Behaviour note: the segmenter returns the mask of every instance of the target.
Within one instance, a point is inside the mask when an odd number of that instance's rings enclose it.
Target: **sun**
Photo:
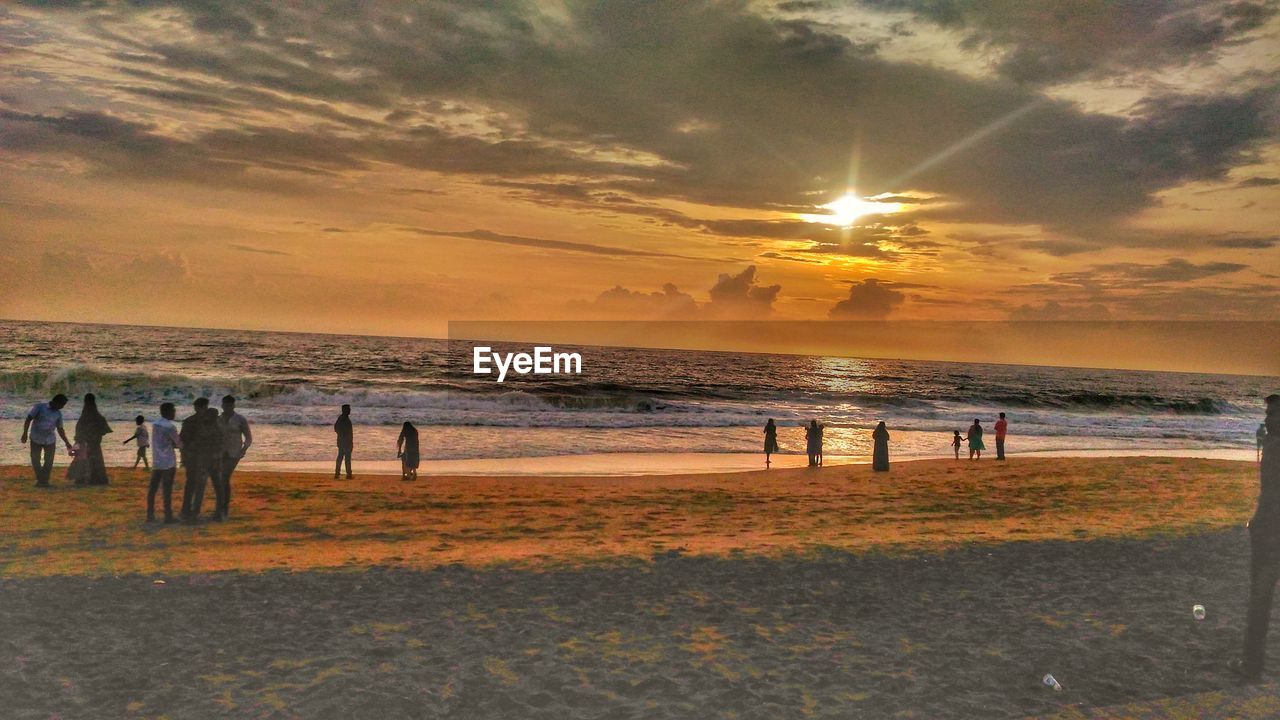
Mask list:
[[[867,215],[892,213],[898,210],[900,206],[895,203],[878,202],[872,199],[864,199],[851,192],[821,206],[828,213],[808,216],[814,221],[841,226],[847,226],[852,224],[860,218]]]

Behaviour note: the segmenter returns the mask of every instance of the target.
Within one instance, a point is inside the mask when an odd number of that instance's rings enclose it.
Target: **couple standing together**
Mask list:
[[[95,395],[85,394],[82,410],[75,427],[74,444],[68,439],[63,426],[62,410],[67,404],[68,398],[59,392],[48,401],[35,404],[26,415],[20,442],[30,444],[30,459],[37,487],[49,487],[58,439],[62,440],[68,452],[74,458],[69,477],[74,477],[76,485],[105,485],[109,483],[101,444],[103,438],[113,430],[98,409]]]

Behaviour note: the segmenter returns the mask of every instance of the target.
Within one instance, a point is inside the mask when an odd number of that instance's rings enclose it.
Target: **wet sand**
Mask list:
[[[432,478],[409,484],[385,478],[342,481],[263,473],[239,475],[230,523],[153,527],[141,522],[142,475],[118,471],[111,487],[35,489],[21,467],[0,472],[0,581],[0,694],[8,717],[524,718],[1057,717],[1276,717],[1280,706],[1275,684],[1240,689],[1222,669],[1240,643],[1247,572],[1246,518],[1256,489],[1256,469],[1245,462],[1159,458],[1097,460],[1021,459],[1002,465],[931,461],[899,464],[886,476],[863,466],[743,474],[623,478]],[[1039,686],[1048,671],[1067,688],[1056,694]],[[1203,623],[1190,617],[1194,602],[1210,610]]]

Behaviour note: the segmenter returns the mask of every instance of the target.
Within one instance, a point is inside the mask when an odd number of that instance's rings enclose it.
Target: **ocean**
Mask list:
[[[425,460],[444,461],[611,455],[634,462],[636,455],[714,456],[760,452],[764,421],[775,417],[784,454],[804,454],[803,424],[814,418],[827,425],[825,454],[858,462],[870,455],[870,429],[881,419],[889,424],[894,458],[948,456],[951,434],[980,417],[989,433],[999,411],[1010,416],[1010,453],[1201,453],[1251,457],[1264,396],[1280,389],[1280,378],[1269,377],[595,347],[555,347],[583,355],[582,375],[508,377],[505,383],[471,373],[471,345],[447,340],[0,321],[0,428],[14,440],[0,445],[0,463],[26,463],[26,449],[17,442],[22,418],[33,403],[60,391],[73,398],[64,413],[70,433],[83,393],[94,392],[119,441],[130,436],[136,414],[155,419],[159,402],[174,401],[183,417],[195,397],[235,394],[239,410],[252,422],[256,438],[245,465],[320,467],[334,455],[332,424],[342,403],[351,403],[357,430],[355,460],[394,466],[396,436],[404,420],[419,426]],[[132,463],[132,448],[107,442],[108,463]]]

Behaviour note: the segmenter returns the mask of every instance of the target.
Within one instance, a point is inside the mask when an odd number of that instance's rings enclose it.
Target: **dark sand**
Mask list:
[[[663,556],[569,569],[377,568],[339,572],[216,573],[173,576],[156,586],[153,576],[0,579],[0,715],[13,718],[214,717],[317,718],[776,718],[833,717],[1000,718],[1060,713],[1062,717],[1277,717],[1280,709],[1274,686],[1237,689],[1222,668],[1239,644],[1247,568],[1246,535],[1238,529],[1179,537],[1078,542],[1016,542],[906,555],[830,552],[780,558]],[[1048,671],[1067,688],[1058,694],[1039,686]],[[1207,605],[1209,618],[1197,624],[1190,615],[1193,602]],[[1136,707],[1097,710],[1135,701]]]

